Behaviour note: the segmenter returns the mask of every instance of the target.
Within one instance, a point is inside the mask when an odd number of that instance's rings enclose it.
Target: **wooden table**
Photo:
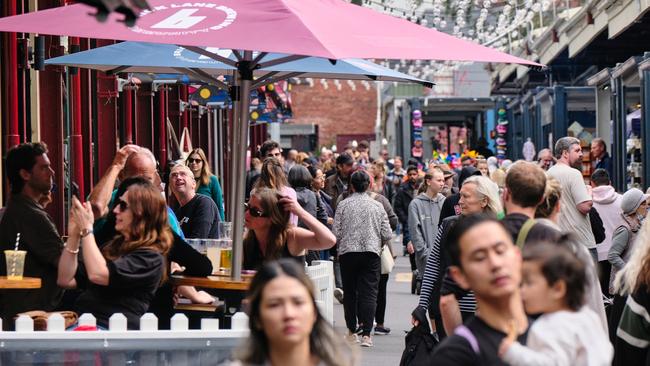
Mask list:
[[[251,276],[243,275],[240,281],[233,281],[230,276],[220,275],[215,275],[204,277],[195,277],[180,275],[172,275],[170,278],[172,284],[177,286],[182,285],[193,286],[203,288],[226,290],[247,291],[250,285]]]
[[[20,280],[10,280],[5,276],[0,276],[0,289],[37,289],[41,288],[41,279],[33,277],[24,277]]]
[[[196,277],[180,275],[170,275],[170,283],[175,286],[179,286],[183,285],[206,289],[211,294],[218,297],[223,303],[223,307],[216,307],[217,316],[220,320],[220,327],[226,329],[231,328],[231,319],[235,312],[241,310],[242,302],[251,283],[252,275],[246,274],[242,274],[241,281],[234,281],[231,277],[224,274],[215,274],[215,275],[204,277]],[[197,309],[187,309],[191,311]],[[204,309],[199,310],[204,311]]]

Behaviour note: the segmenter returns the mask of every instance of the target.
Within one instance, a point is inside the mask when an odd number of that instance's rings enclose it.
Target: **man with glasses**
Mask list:
[[[555,159],[550,149],[546,148],[541,150],[540,150],[538,154],[538,164],[543,170],[548,171],[555,163]]]
[[[170,187],[171,191],[179,202],[179,207],[174,210],[175,214],[180,221],[181,228],[186,238],[207,238],[216,239],[218,236],[218,226],[219,218],[218,209],[215,203],[210,197],[196,193],[196,182],[190,169],[186,165],[178,164],[171,169],[170,174]]]

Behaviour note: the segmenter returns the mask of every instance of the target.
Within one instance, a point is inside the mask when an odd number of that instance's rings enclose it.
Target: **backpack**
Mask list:
[[[412,315],[420,323],[413,327],[407,334],[405,338],[405,347],[400,362],[399,366],[411,366],[430,365],[435,346],[439,343],[438,339],[432,334],[428,323],[426,311],[422,308],[418,307],[413,311]]]
[[[435,347],[439,342],[438,341],[431,332],[420,323],[420,325],[413,327],[407,334],[405,338],[405,349],[403,352],[399,366],[411,366],[430,365]]]

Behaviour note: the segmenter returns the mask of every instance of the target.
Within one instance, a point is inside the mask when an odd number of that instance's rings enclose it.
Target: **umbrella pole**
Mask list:
[[[231,168],[232,192],[230,204],[230,217],[233,222],[233,251],[231,276],[233,280],[240,280],[243,260],[243,237],[244,209],[243,204],[245,196],[246,156],[248,141],[249,124],[248,123],[250,90],[252,82],[252,71],[250,67],[250,62],[253,53],[245,50],[243,60],[238,63],[238,69],[231,91],[231,97],[233,101],[233,135]]]

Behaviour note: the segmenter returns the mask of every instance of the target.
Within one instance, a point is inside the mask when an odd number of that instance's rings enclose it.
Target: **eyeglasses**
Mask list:
[[[189,158],[188,161],[190,163],[201,163],[203,162],[202,159],[197,159]]]
[[[116,206],[120,212],[122,212],[126,211],[129,207],[128,203],[125,201],[121,199],[118,199]]]
[[[245,211],[247,211],[254,217],[265,217],[265,216],[264,212],[258,209],[253,207],[247,203],[243,203]]]

